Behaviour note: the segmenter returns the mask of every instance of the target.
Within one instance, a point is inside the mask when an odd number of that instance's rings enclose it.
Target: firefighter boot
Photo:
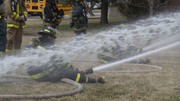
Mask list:
[[[99,77],[96,79],[97,84],[98,83],[104,84],[105,82],[105,77],[103,76]]]

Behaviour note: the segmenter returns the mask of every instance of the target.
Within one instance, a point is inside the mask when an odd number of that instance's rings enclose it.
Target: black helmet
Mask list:
[[[46,2],[51,4],[55,4],[55,0],[46,0]]]
[[[49,26],[45,26],[43,29],[38,32],[39,35],[46,36],[51,36],[55,38],[56,38],[56,33],[55,29]]]

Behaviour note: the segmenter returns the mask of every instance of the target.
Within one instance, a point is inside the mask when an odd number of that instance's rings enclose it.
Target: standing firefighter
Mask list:
[[[54,28],[57,28],[59,24],[60,22],[61,24],[61,22],[63,15],[64,17],[63,12],[59,11],[56,5],[55,0],[47,0],[46,3],[46,5],[45,5],[43,13],[44,13],[44,25],[46,26],[50,26]]]
[[[68,63],[61,61],[61,63],[60,64],[56,64],[55,66],[55,64],[51,66],[46,65],[41,67],[30,67],[27,71],[31,78],[37,81],[44,82],[57,82],[61,81],[62,78],[67,78],[75,81],[81,83],[101,83],[101,84],[105,83],[105,81],[104,77],[91,78],[91,77],[86,76],[85,72],[83,72],[79,70],[78,69],[73,67],[70,63]]]
[[[5,0],[5,4],[7,12],[7,17],[8,15],[7,22],[7,27],[9,28],[8,31],[8,36],[7,49],[9,50],[16,49],[20,49],[21,47],[22,40],[23,28],[25,28],[25,22],[27,19],[27,11],[24,4],[24,0]]]
[[[6,34],[7,34],[6,31],[6,25],[5,14],[5,10],[4,3],[3,5],[4,0],[1,0],[0,3],[0,53],[3,52],[5,52],[6,48],[7,39]]]
[[[74,27],[74,31],[76,34],[77,35],[86,34],[86,29],[88,25],[88,21],[87,14],[86,15],[87,11],[86,13],[87,5],[84,1],[85,0],[76,0],[73,4],[72,18],[72,22],[70,23],[70,27]]]

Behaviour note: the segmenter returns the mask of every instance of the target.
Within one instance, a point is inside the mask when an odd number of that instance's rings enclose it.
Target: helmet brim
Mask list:
[[[56,38],[56,36],[49,33],[43,32],[38,32],[39,35],[44,36],[48,35],[49,36],[53,36],[51,37]]]

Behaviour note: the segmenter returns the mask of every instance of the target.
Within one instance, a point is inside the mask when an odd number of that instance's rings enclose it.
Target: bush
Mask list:
[[[149,9],[148,5],[149,7],[148,1],[144,0],[112,0],[111,2],[111,6],[116,6],[120,9],[118,10],[129,19],[134,19],[138,18],[142,16],[148,15],[149,10],[148,7]]]

